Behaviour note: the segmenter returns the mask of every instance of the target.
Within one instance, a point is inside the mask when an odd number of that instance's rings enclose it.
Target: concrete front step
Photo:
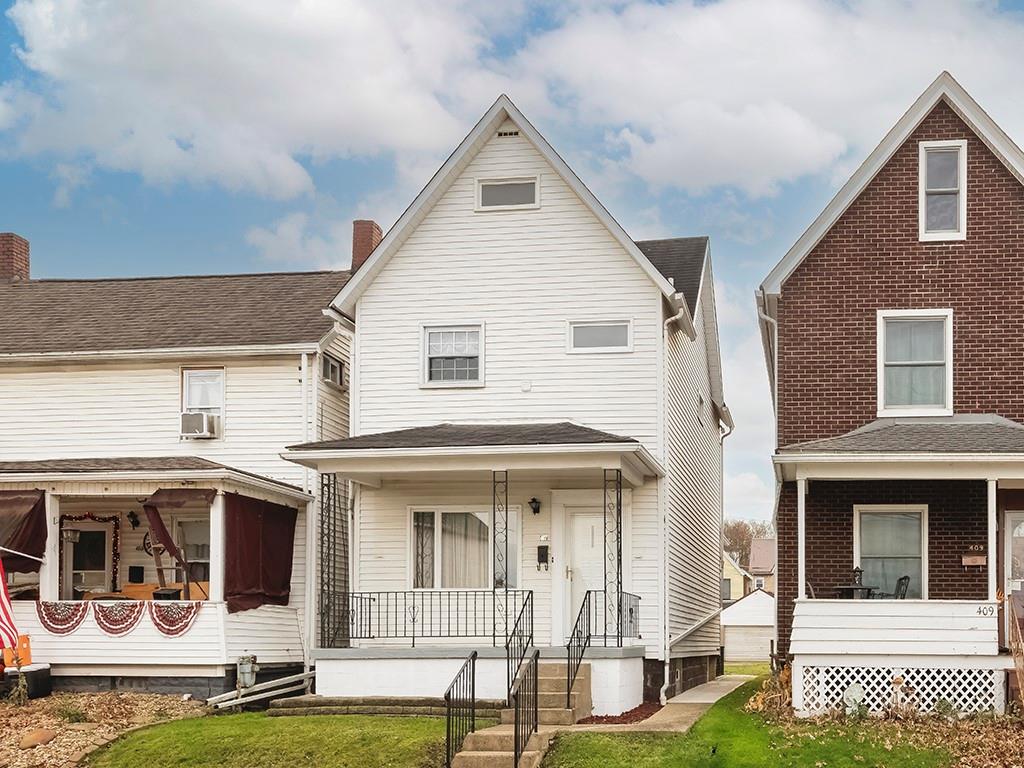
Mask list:
[[[514,751],[477,751],[471,752],[463,751],[456,754],[452,762],[452,768],[512,768],[514,760]],[[518,768],[537,768],[540,764],[544,754],[536,749],[523,752]]]
[[[538,707],[538,720],[540,725],[572,725],[585,715],[574,709],[567,709],[563,707]],[[503,724],[514,724],[515,712],[513,709],[502,709],[499,721]]]
[[[463,745],[463,752],[503,752],[514,753],[514,733],[513,729],[500,730],[491,728],[483,731],[478,731],[467,735]],[[527,744],[527,751],[545,751],[553,737],[551,733],[534,733]]]

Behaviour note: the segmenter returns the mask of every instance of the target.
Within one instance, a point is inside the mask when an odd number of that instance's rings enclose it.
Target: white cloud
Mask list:
[[[89,168],[79,164],[69,163],[57,163],[51,175],[57,182],[53,197],[53,205],[57,208],[66,208],[70,205],[73,194],[88,183],[91,173]]]
[[[768,484],[762,476],[753,472],[745,472],[733,475],[725,473],[724,514],[729,519],[763,520],[772,521],[775,495],[774,487]]]
[[[263,260],[293,266],[325,268],[334,269],[347,268],[351,261],[351,223],[335,223],[326,227],[326,231],[321,234],[316,233],[307,214],[300,212],[294,212],[277,221],[272,228],[252,227],[245,233],[246,241],[259,252]]]

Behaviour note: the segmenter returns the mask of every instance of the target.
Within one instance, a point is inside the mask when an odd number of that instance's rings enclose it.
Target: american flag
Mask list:
[[[2,558],[0,558],[0,648],[7,647],[17,650],[18,634],[13,618],[13,608],[7,586],[6,574],[3,565]]]

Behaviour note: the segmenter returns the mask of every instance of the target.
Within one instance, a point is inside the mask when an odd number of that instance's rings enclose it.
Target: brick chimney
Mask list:
[[[382,238],[382,231],[379,225],[371,220],[354,220],[353,225],[353,236],[351,269],[352,273],[359,269],[380,242]]]
[[[0,281],[28,280],[30,275],[29,241],[14,233],[0,233]]]

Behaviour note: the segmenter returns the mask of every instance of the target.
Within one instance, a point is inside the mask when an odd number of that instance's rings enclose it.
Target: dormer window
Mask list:
[[[878,312],[878,416],[943,416],[952,414],[952,309],[940,310],[884,310]]]
[[[534,209],[539,207],[539,176],[526,177],[477,180],[476,211],[482,211],[528,209]]]
[[[919,240],[926,241],[962,240],[966,238],[967,140],[954,141],[932,141],[920,142],[919,167]]]

